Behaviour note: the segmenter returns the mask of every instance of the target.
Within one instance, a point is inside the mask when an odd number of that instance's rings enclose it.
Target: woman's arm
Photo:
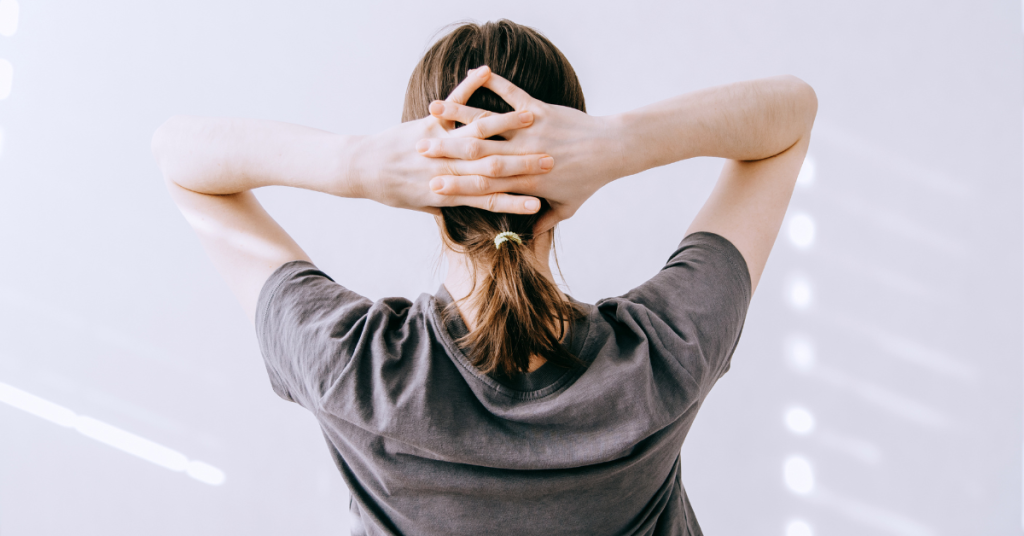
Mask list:
[[[152,149],[163,173],[168,191],[185,218],[195,230],[205,250],[240,302],[250,321],[254,321],[257,298],[264,282],[277,267],[292,260],[311,261],[304,251],[267,213],[250,190],[258,187],[277,184],[300,187],[354,197],[358,194],[358,182],[345,179],[344,167],[354,140],[312,129],[275,122],[242,119],[174,117],[162,125],[153,136]]]
[[[281,265],[292,260],[311,260],[294,241],[262,208],[250,190],[264,186],[277,185],[304,188],[339,196],[368,198],[391,206],[436,213],[441,206],[470,205],[502,212],[533,213],[540,207],[536,198],[498,194],[445,197],[430,190],[427,184],[434,175],[453,173],[498,176],[547,172],[540,162],[545,155],[507,155],[464,161],[425,158],[414,149],[418,141],[425,137],[446,137],[449,130],[433,116],[406,123],[372,136],[343,136],[297,125],[249,119],[173,117],[155,132],[151,145],[172,198],[196,232],[219,272],[224,276],[252,321],[260,290],[271,273]],[[469,77],[452,95],[452,103],[462,102],[486,80],[486,76]],[[494,116],[507,131],[530,126],[518,113]]]
[[[302,126],[265,120],[176,116],[164,123],[154,134],[152,144],[154,154],[166,180],[198,193],[217,195],[234,194],[261,187],[275,185],[298,187],[345,197],[361,197],[359,176],[351,170],[355,157],[355,149],[361,137],[340,135]]]
[[[439,177],[431,183],[440,193],[461,194],[497,191],[516,192],[547,198],[554,210],[537,225],[540,232],[571,216],[588,197],[610,181],[654,167],[697,156],[715,156],[729,159],[710,198],[695,218],[687,233],[702,231],[718,233],[731,241],[745,258],[755,288],[780,227],[806,150],[817,107],[816,94],[807,84],[792,76],[767,78],[696,91],[616,116],[592,117],[577,110],[544,104],[495,74],[485,84],[517,109],[534,111],[535,125],[510,136],[511,145],[523,153],[543,150],[554,157],[559,166],[547,176],[466,182],[460,177]],[[470,132],[454,131],[454,139],[431,141],[427,155],[451,158],[464,157],[468,145],[476,142]],[[471,108],[446,104],[438,117],[468,122],[477,112]]]
[[[707,156],[746,161],[760,160],[777,155],[792,146],[810,131],[816,111],[816,96],[810,86],[794,76],[779,76],[704,89],[688,93],[609,118],[621,141],[628,168],[623,173],[630,174],[693,157]]]
[[[636,172],[695,156],[714,156],[728,159],[710,196],[689,226],[686,234],[702,231],[718,234],[730,240],[744,257],[751,279],[751,293],[755,290],[781,226],[806,152],[817,109],[817,96],[808,84],[793,76],[780,76],[702,90],[671,99],[624,114],[619,119],[625,154],[635,156],[626,160]]]

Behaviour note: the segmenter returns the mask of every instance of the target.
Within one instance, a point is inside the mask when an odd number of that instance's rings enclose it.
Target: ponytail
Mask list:
[[[468,335],[457,341],[473,364],[482,372],[508,376],[529,370],[530,356],[537,355],[556,365],[568,368],[583,363],[563,347],[560,341],[581,313],[577,305],[564,299],[555,284],[545,276],[533,247],[533,235],[523,231],[522,227],[530,228],[537,216],[499,215],[468,207],[459,207],[454,209],[443,209],[445,238],[461,248],[472,262],[475,281],[477,273],[483,272],[483,276],[470,294],[476,315],[476,324]],[[509,231],[510,224],[519,224],[520,231]],[[458,314],[449,309],[446,314]]]

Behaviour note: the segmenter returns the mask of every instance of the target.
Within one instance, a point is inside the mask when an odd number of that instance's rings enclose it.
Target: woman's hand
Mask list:
[[[554,169],[545,174],[530,174],[506,172],[468,177],[461,174],[443,173],[429,182],[431,187],[437,193],[460,198],[506,192],[512,192],[545,198],[553,209],[536,224],[535,233],[545,232],[560,221],[571,217],[586,200],[604,185],[626,174],[622,165],[621,150],[616,134],[617,124],[614,118],[591,116],[576,109],[548,104],[533,98],[524,91],[496,74],[490,74],[481,86],[492,90],[514,108],[514,113],[531,113],[534,121],[526,128],[508,129],[509,122],[503,118],[509,114],[497,115],[453,101],[436,101],[430,105],[430,113],[438,119],[466,124],[441,136],[429,136],[417,147],[426,156],[449,162],[463,160],[467,164],[502,155],[525,155],[545,153],[553,158]],[[491,141],[486,139],[500,133],[508,141]]]
[[[447,142],[461,129],[455,130],[453,122],[437,116],[428,116],[422,119],[407,122],[375,135],[364,137],[354,152],[354,176],[360,177],[358,195],[390,206],[439,214],[442,206],[471,206],[495,212],[530,214],[540,209],[540,201],[534,197],[510,194],[498,189],[440,193],[430,189],[428,184],[435,176],[454,177],[479,184],[504,177],[536,177],[551,170],[551,159],[545,154],[534,154],[497,147],[508,143],[501,141],[485,141],[489,149],[489,154],[462,155],[453,159],[423,154],[417,150],[418,143],[425,138]],[[491,71],[484,68],[472,71],[444,102],[450,106],[463,106],[473,92],[487,81]],[[511,112],[506,114],[488,114],[486,126],[505,132],[514,132],[529,126],[534,122],[532,113]]]

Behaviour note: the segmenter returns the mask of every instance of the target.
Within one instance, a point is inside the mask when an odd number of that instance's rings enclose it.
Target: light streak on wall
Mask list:
[[[823,192],[817,196],[832,205],[884,232],[887,236],[898,235],[905,239],[922,245],[951,258],[960,258],[969,251],[966,242],[957,239],[927,223],[922,223],[919,219],[907,215],[905,211],[881,206],[871,198],[846,191],[841,194]]]
[[[873,260],[866,262],[863,257],[850,254],[839,248],[830,248],[826,253],[817,255],[817,259],[829,264],[833,273],[845,272],[849,280],[863,282],[860,284],[870,284],[864,279],[870,279],[891,289],[911,297],[919,301],[924,300],[932,304],[940,305],[948,305],[951,301],[955,301],[954,291],[945,287],[941,295],[915,277],[883,265]]]
[[[815,438],[820,445],[851,457],[866,465],[874,465],[880,462],[882,454],[879,448],[873,444],[865,440],[824,430],[815,434]]]
[[[0,382],[0,402],[62,427],[74,429],[84,436],[172,471],[185,473],[192,478],[209,485],[217,486],[223,484],[226,479],[224,472],[217,468],[203,462],[194,460],[190,461],[185,455],[172,449],[112,425],[91,417],[77,414],[73,411],[53,402]]]
[[[784,352],[786,361],[794,371],[842,390],[856,395],[864,401],[891,414],[930,428],[942,429],[951,426],[950,420],[944,413],[926,404],[897,392],[892,391],[876,384],[853,376],[834,368],[818,364],[814,344],[804,335],[793,334],[784,342]]]
[[[930,191],[957,200],[967,200],[976,198],[979,193],[977,187],[967,180],[952,177],[944,172],[929,168],[897,151],[854,134],[833,124],[817,120],[814,127],[814,137],[860,160],[870,161],[885,173],[884,178],[892,178],[925,187]]]
[[[868,441],[826,429],[818,430],[814,415],[808,410],[801,407],[792,407],[783,414],[783,420],[786,427],[794,435],[811,438],[814,442],[823,447],[838,452],[856,459],[866,465],[875,465],[881,460],[881,453],[878,447]]]
[[[809,373],[810,377],[856,395],[866,402],[893,415],[929,428],[942,429],[950,426],[950,422],[944,413],[915,399],[865,380],[860,379],[834,368],[818,365]]]
[[[944,351],[899,334],[889,331],[871,323],[863,321],[840,312],[834,312],[825,317],[835,325],[856,334],[858,338],[869,340],[887,353],[904,361],[939,375],[967,382],[976,382],[981,378],[977,367],[963,359],[952,356]]]
[[[903,514],[865,503],[855,499],[843,496],[826,489],[819,489],[814,494],[806,496],[807,501],[843,516],[863,526],[894,536],[936,536],[935,531],[918,521]]]

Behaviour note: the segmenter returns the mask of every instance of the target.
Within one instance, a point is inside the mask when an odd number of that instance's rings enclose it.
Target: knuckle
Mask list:
[[[441,162],[442,174],[447,175],[453,176],[458,175],[453,162],[454,161],[446,160]]]
[[[536,174],[542,171],[536,158],[526,157],[519,157],[518,161],[521,165],[524,174]]]
[[[505,167],[501,159],[497,157],[490,157],[488,164],[488,174],[495,177],[500,176],[503,172]]]
[[[473,160],[478,158],[482,150],[479,142],[474,140],[467,141],[466,150],[466,155],[467,159]]]
[[[474,177],[474,186],[477,192],[481,193],[486,193],[488,190],[488,182],[487,178],[479,175]]]
[[[498,194],[494,193],[496,194],[491,194],[487,196],[486,203],[486,210],[493,212],[497,207]]]

